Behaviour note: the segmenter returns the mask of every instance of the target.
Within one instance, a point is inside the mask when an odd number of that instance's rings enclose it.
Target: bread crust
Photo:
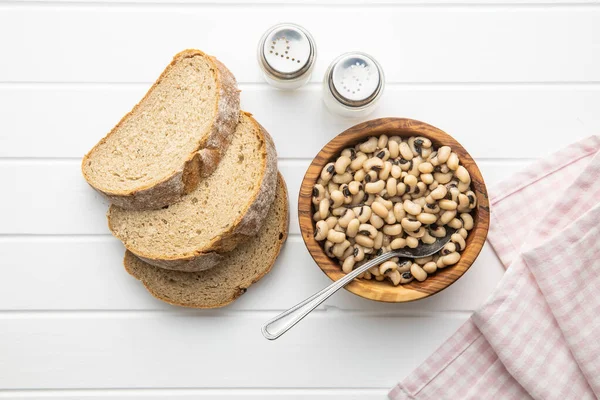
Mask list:
[[[266,130],[249,113],[242,111],[245,116],[254,124],[264,144],[265,151],[264,162],[262,168],[264,172],[261,184],[248,206],[232,224],[229,229],[214,239],[202,249],[175,257],[163,257],[144,253],[138,249],[133,248],[124,241],[125,247],[137,257],[150,264],[162,268],[189,272],[206,270],[215,266],[221,261],[220,253],[231,251],[241,243],[258,233],[274,200],[277,186],[277,154],[273,140]],[[111,207],[108,213],[109,228],[114,232],[111,223]]]
[[[133,277],[141,281],[150,294],[156,298],[169,304],[188,308],[207,309],[223,307],[231,303],[247,291],[248,287],[257,282],[268,273],[270,272],[278,257],[284,244],[287,240],[289,228],[289,201],[287,189],[285,181],[280,173],[277,173],[277,185],[281,185],[285,198],[285,205],[284,216],[280,224],[281,237],[278,243],[278,247],[272,258],[267,261],[267,268],[257,274],[253,278],[249,284],[239,286],[235,291],[230,294],[229,298],[221,303],[212,305],[200,304],[189,304],[179,302],[175,299],[167,297],[152,288],[148,283],[141,280],[139,276],[136,276],[129,263],[135,256],[132,252],[126,251],[123,262],[126,270]]]
[[[165,69],[140,102],[128,113],[118,123],[108,134],[85,155],[82,161],[82,172],[85,179],[93,188],[104,196],[113,204],[125,209],[139,210],[146,209],[157,209],[175,203],[184,195],[194,190],[203,177],[210,175],[215,169],[231,141],[237,125],[240,108],[239,90],[234,76],[222,63],[215,58],[195,49],[188,49],[177,54]],[[140,106],[164,78],[174,65],[186,58],[191,58],[197,56],[205,57],[212,64],[219,90],[215,120],[208,135],[200,142],[198,146],[187,158],[183,165],[168,177],[157,183],[148,185],[133,191],[112,191],[95,187],[86,170],[86,166],[96,149],[108,139]]]

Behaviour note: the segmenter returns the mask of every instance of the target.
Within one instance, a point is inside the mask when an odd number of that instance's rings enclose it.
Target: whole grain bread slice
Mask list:
[[[127,209],[156,209],[175,203],[185,194],[195,189],[199,182],[214,171],[229,143],[237,125],[239,112],[239,91],[234,77],[224,65],[214,58],[198,50],[186,50],[176,55],[144,97],[82,160],[82,170],[84,177],[93,188],[104,195],[114,204]]]
[[[287,237],[288,229],[288,202],[284,179],[280,175],[275,200],[269,211],[265,223],[257,235],[231,252],[226,254],[218,266],[209,270],[197,272],[191,272],[171,271],[156,267],[144,262],[127,250],[124,260],[124,266],[131,275],[142,282],[149,292],[155,297],[168,303],[185,307],[204,308],[215,308],[225,306],[233,301],[246,291],[249,286],[257,281],[270,271]]]
[[[186,271],[198,271],[211,268],[223,258],[219,253],[227,252],[257,233],[261,227],[274,198],[277,181],[277,157],[273,141],[267,132],[248,113],[242,113],[231,143],[213,174],[203,180],[194,191],[184,196],[181,201],[159,210],[128,210],[112,205],[108,213],[109,227],[115,236],[121,240],[127,249],[148,263],[163,268]]]

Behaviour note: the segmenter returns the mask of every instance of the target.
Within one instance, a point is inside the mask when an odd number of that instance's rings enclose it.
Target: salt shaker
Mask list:
[[[383,71],[379,63],[370,55],[359,52],[344,53],[334,60],[326,72],[323,83],[323,98],[326,105],[332,112],[348,117],[363,117],[373,112],[384,90],[385,80]]]
[[[314,40],[308,31],[297,25],[289,23],[284,23],[272,27],[262,37],[258,46],[258,61],[266,81],[271,85],[277,88],[291,90],[301,87],[309,81],[316,59],[316,46]]]

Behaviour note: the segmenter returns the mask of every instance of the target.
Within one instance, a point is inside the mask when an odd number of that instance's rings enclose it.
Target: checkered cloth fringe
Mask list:
[[[488,301],[445,343],[406,379],[391,390],[388,397],[393,400],[414,399],[577,399],[596,399],[600,397],[600,136],[594,136],[570,146],[526,169],[491,190],[491,226],[488,239],[507,270],[499,285]]]

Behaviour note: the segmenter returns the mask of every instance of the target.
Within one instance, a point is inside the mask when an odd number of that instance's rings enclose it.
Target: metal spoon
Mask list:
[[[275,340],[290,329],[296,324],[327,299],[362,273],[372,267],[380,264],[387,260],[395,257],[410,258],[417,258],[426,257],[434,254],[443,248],[445,244],[449,242],[451,237],[455,230],[450,228],[446,228],[446,235],[435,242],[431,244],[423,244],[413,249],[400,249],[383,254],[362,265],[324,289],[270,320],[262,327],[262,333],[264,337],[270,340]]]

